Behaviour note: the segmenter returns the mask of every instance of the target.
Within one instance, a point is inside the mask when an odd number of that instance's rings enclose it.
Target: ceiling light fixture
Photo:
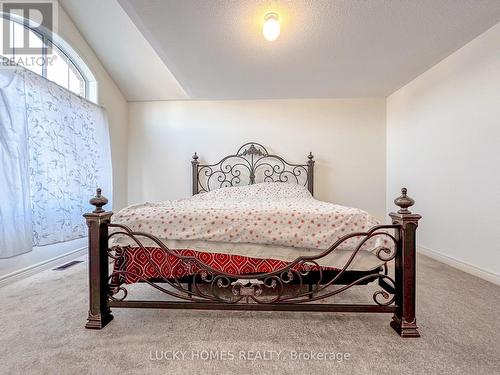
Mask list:
[[[263,33],[263,34],[266,40],[271,41],[273,41],[277,39],[280,34],[280,27],[279,18],[277,13],[272,12],[267,14],[264,18]]]

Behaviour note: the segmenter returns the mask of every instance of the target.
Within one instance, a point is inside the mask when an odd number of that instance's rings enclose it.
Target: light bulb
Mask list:
[[[280,34],[280,25],[278,17],[279,16],[275,13],[269,13],[265,16],[264,20],[265,19],[263,27],[263,34],[266,40],[271,41],[273,41],[277,39]]]

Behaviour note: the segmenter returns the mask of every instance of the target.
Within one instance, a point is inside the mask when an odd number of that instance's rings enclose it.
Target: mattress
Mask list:
[[[126,225],[134,231],[146,232],[160,238],[167,238],[171,240],[196,240],[235,243],[250,243],[314,249],[327,249],[336,241],[348,233],[365,231],[380,223],[377,219],[363,210],[339,205],[314,199],[306,188],[300,185],[281,183],[262,183],[249,186],[222,188],[185,199],[153,203],[149,202],[129,206],[114,215],[113,222]],[[359,237],[349,239],[340,245],[344,248],[353,248],[360,241]],[[367,243],[365,248],[383,245],[384,238],[377,237]]]
[[[267,260],[276,267],[281,268],[298,257],[318,255],[348,233],[363,232],[379,224],[378,220],[366,212],[356,208],[346,207],[314,199],[305,187],[293,184],[279,183],[263,183],[248,186],[223,188],[186,199],[133,205],[118,212],[112,222],[125,225],[133,231],[151,234],[160,240],[170,249],[182,252],[216,255],[220,261],[226,259],[229,264],[237,259],[245,259],[247,272],[261,272],[257,265],[265,264],[261,260]],[[158,262],[149,254],[132,250],[138,246],[133,239],[125,235],[114,234],[110,245],[128,246],[132,249],[124,262],[134,263],[138,274],[152,274],[153,269],[164,269],[163,274],[172,274],[174,267],[173,260],[153,241],[143,237],[138,237],[144,247],[155,252]],[[391,246],[388,236],[377,236],[365,242],[347,270],[368,271],[376,269],[383,263],[376,255],[376,249]],[[358,236],[341,242],[337,248],[329,254],[316,260],[318,266],[332,269],[342,269],[364,236]],[[199,255],[207,260],[216,258],[206,255]],[[237,266],[235,270],[242,273],[242,267]]]

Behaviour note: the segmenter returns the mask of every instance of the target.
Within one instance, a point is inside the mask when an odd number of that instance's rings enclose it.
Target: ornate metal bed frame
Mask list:
[[[282,268],[271,272],[247,275],[230,274],[216,270],[195,257],[182,255],[166,246],[162,241],[151,234],[133,231],[124,225],[110,223],[113,213],[101,208],[108,202],[99,189],[90,203],[97,208],[92,212],[84,214],[89,228],[89,310],[86,328],[101,329],[113,319],[110,308],[149,308],[296,311],[363,312],[393,313],[391,325],[402,337],[419,337],[415,315],[415,256],[416,242],[415,235],[420,215],[412,213],[408,210],[414,203],[403,187],[401,196],[394,200],[399,209],[396,213],[391,213],[392,224],[375,226],[367,231],[346,234],[318,255],[299,257]],[[192,160],[193,194],[205,192],[218,187],[251,184],[260,181],[284,182],[303,184],[313,194],[313,180],[314,158],[310,152],[307,164],[290,164],[279,156],[270,154],[262,145],[255,143],[246,143],[235,154],[227,156],[215,164],[200,164],[196,152]],[[139,275],[113,268],[110,274],[110,261],[115,262],[126,253],[128,247],[108,246],[109,239],[117,235],[127,236],[139,247],[145,249],[141,239],[148,239],[168,254],[179,259],[179,266],[191,271],[189,277],[152,280],[144,279]],[[382,265],[376,270],[364,272],[352,271],[348,269],[367,240],[379,236],[385,236],[395,245],[379,248],[375,253]],[[128,290],[122,285],[114,285],[110,279],[128,273],[169,296],[170,300],[127,300]],[[373,293],[371,304],[314,303],[339,294],[353,286],[365,284],[377,280],[380,289]],[[359,243],[344,266],[339,271],[325,271],[317,261],[335,251],[344,242],[353,237],[359,238]],[[393,277],[388,266],[392,261],[394,265]],[[150,259],[151,266],[156,267]]]
[[[255,142],[250,142],[241,146],[235,154],[226,156],[217,163],[204,165],[199,163],[197,152],[192,156],[192,169],[193,179],[192,183],[193,191],[193,195],[200,193],[207,192],[216,188],[240,185],[249,185],[259,181],[266,182],[284,182],[300,184],[306,186],[313,196],[314,194],[314,156],[309,152],[307,164],[294,164],[286,162],[281,156],[269,154],[265,147]]]

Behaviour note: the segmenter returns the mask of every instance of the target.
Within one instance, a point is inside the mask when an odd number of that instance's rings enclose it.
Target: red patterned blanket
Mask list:
[[[164,278],[171,279],[175,277],[179,278],[195,274],[200,268],[195,265],[189,266],[175,255],[169,254],[164,250],[160,248],[134,248],[130,247],[118,250],[112,278],[112,285],[125,283],[129,284],[143,280]],[[192,256],[218,271],[236,275],[263,273],[275,271],[285,267],[288,263],[280,260],[255,258],[236,255],[202,252],[189,249],[175,249],[174,252],[180,255],[187,256]],[[304,266],[297,266],[298,270],[303,270]],[[321,267],[324,269],[334,270],[334,268]],[[313,270],[318,267],[312,267],[308,270]]]

